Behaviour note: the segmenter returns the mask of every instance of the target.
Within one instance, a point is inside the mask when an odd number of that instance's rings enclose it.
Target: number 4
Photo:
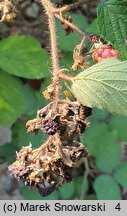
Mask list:
[[[121,210],[120,203],[118,203],[115,208],[116,209],[119,211]]]

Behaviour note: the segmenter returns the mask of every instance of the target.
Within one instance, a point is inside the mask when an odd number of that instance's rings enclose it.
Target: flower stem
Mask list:
[[[41,0],[43,6],[44,6],[46,13],[48,17],[48,23],[50,36],[51,50],[52,67],[52,79],[55,89],[54,89],[56,97],[56,100],[58,100],[60,95],[60,91],[59,78],[59,73],[60,69],[59,62],[59,53],[57,43],[57,35],[56,30],[55,17],[53,11],[54,6],[53,5],[50,1],[51,0]]]

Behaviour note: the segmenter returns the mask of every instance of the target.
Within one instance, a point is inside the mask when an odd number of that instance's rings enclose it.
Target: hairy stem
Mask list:
[[[96,0],[90,0],[92,1],[88,0],[80,0],[76,2],[68,5],[66,5],[60,8],[55,8],[54,11],[55,13],[59,13],[57,12],[61,13],[65,13],[69,11],[78,7],[83,4],[94,2]]]
[[[87,38],[87,41],[88,39],[91,43],[91,40],[88,35],[84,33],[81,29],[74,24],[70,22],[63,17],[61,13],[59,14],[60,13],[55,13],[55,17],[59,20],[61,20],[59,21],[65,24],[71,28],[72,30],[76,31],[82,36],[86,38]]]
[[[72,82],[73,81],[73,77],[69,75],[67,75],[63,73],[64,74],[61,74],[59,75],[61,79],[66,80]]]
[[[84,36],[84,34],[81,29],[76,26],[72,23],[71,23],[65,19],[63,19],[65,18],[61,16],[63,15],[55,14],[55,17],[61,21],[62,22],[69,26],[69,27],[75,31],[76,31],[83,36]]]
[[[53,11],[54,6],[53,5],[50,1],[51,0],[41,0],[43,6],[44,6],[46,13],[48,17],[48,21],[50,36],[51,50],[52,66],[52,76],[53,76],[52,78],[55,89],[54,89],[56,97],[56,101],[59,97],[60,93],[59,76],[60,67],[59,64],[59,58],[57,42],[57,35],[56,30],[55,17]]]
[[[56,111],[57,109],[58,100],[60,99],[61,89],[60,80],[63,79],[67,80],[72,82],[72,77],[66,75],[62,73],[61,75],[60,71],[61,73],[59,62],[59,53],[57,43],[57,35],[56,28],[55,17],[75,31],[77,31],[85,40],[85,33],[79,28],[65,19],[62,15],[62,12],[65,12],[83,3],[85,3],[89,1],[80,0],[77,2],[73,4],[63,7],[64,10],[58,8],[58,11],[55,7],[51,2],[51,0],[41,0],[41,2],[45,9],[46,13],[48,17],[48,23],[50,36],[51,50],[52,68],[52,84],[54,91],[55,98],[54,98],[56,102]]]

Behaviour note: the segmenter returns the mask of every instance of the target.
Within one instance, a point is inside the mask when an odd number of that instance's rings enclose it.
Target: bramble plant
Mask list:
[[[43,108],[38,110],[36,118],[29,120],[26,124],[27,132],[31,132],[38,136],[40,130],[47,136],[47,140],[37,148],[33,148],[31,143],[29,146],[23,146],[20,151],[16,153],[16,161],[8,167],[17,180],[24,179],[26,185],[37,189],[42,196],[47,196],[60,186],[73,180],[74,176],[74,169],[80,165],[84,159],[88,157],[88,150],[81,142],[80,134],[84,134],[87,126],[90,124],[88,118],[92,113],[93,108],[97,108],[109,111],[110,113],[123,115],[127,116],[127,41],[127,31],[126,27],[127,21],[127,2],[123,0],[103,0],[98,4],[97,21],[96,29],[98,34],[84,31],[74,23],[75,19],[67,12],[89,2],[88,0],[80,0],[70,4],[58,7],[50,0],[38,0],[38,2],[44,9],[47,16],[48,22],[50,41],[50,51],[52,67],[51,78],[51,82],[43,93],[43,97],[50,102]],[[41,48],[36,40],[30,37],[15,36],[5,39],[0,42],[1,57],[0,62],[0,66],[3,70],[1,73],[4,86],[4,79],[10,79],[10,84],[8,92],[14,84],[15,97],[19,98],[20,102],[20,106],[18,110],[10,110],[11,120],[7,112],[7,120],[3,117],[0,117],[4,124],[6,120],[11,124],[27,110],[21,108],[26,102],[28,98],[21,90],[22,86],[20,81],[3,72],[4,71],[16,76],[28,78],[37,79],[48,76],[47,65],[42,63],[46,61],[49,57],[45,50]],[[1,21],[8,20],[15,17],[17,12],[16,5],[17,1],[4,0],[1,9],[3,14]],[[94,188],[99,198],[104,197],[98,191],[98,185],[102,182],[110,185],[117,191],[115,199],[120,197],[120,192],[111,176],[104,174],[97,178]],[[115,156],[114,162],[109,163],[109,170],[103,162],[103,155],[98,156],[96,163],[102,172],[109,172],[114,169],[119,164],[118,160],[120,149],[117,145],[117,152]],[[61,58],[60,51],[65,49],[65,55],[73,51],[73,62],[71,68],[61,67]],[[65,33],[66,40],[60,41],[60,36],[57,40],[57,33],[60,34],[60,31]],[[121,184],[120,172],[116,172],[114,178]],[[96,157],[98,151],[91,146],[89,151]],[[76,31],[76,41],[70,46],[69,38],[73,41],[73,36]],[[4,61],[8,59],[9,53],[12,57],[5,65]],[[91,171],[87,165],[87,173],[85,179]],[[23,51],[22,44],[26,44],[27,49]],[[8,101],[8,106],[13,105],[13,101]],[[103,131],[103,125],[101,129],[97,124],[98,131]],[[114,135],[110,134],[111,140],[114,140]],[[63,83],[68,88],[64,91]],[[19,66],[19,58],[23,64]],[[109,140],[109,150],[112,145]],[[56,27],[61,24],[60,30]],[[85,136],[83,135],[83,141],[85,140]],[[86,144],[88,139],[86,135]],[[117,12],[118,16],[114,16]]]

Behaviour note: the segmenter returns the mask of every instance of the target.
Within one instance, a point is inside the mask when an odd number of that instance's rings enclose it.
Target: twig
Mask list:
[[[59,82],[59,73],[60,69],[59,62],[59,58],[57,42],[57,37],[56,30],[55,17],[53,11],[54,6],[53,5],[50,1],[51,0],[41,0],[41,2],[45,9],[48,17],[49,27],[50,37],[51,47],[51,51],[52,67],[52,73],[53,77],[52,78],[55,88],[55,92],[56,100],[58,100],[60,95],[60,86],[58,80]]]
[[[94,176],[90,168],[89,169],[88,159],[86,158],[84,159],[85,169],[86,169],[84,174],[83,181],[81,189],[80,200],[84,199],[84,191],[85,181],[88,177],[88,175],[91,175],[93,178]]]
[[[80,5],[85,4],[90,2],[91,4],[90,0],[78,0],[80,1],[67,5],[66,5],[60,8],[56,8],[54,9],[54,13],[65,13],[80,6]],[[96,0],[92,0],[94,1]]]
[[[57,43],[57,37],[56,28],[55,17],[75,31],[76,31],[83,36],[83,39],[81,45],[81,49],[83,45],[83,43],[86,37],[84,32],[79,28],[75,25],[67,20],[62,16],[62,12],[64,11],[65,12],[83,3],[89,2],[87,1],[81,0],[77,2],[67,6],[65,6],[62,8],[57,10],[50,0],[41,0],[41,2],[44,7],[48,17],[49,27],[50,36],[51,48],[52,69],[52,84],[54,88],[54,93],[56,102],[58,105],[58,99],[59,101],[61,91],[60,78],[67,80],[72,81],[72,77],[68,76],[63,73],[61,73],[59,62],[59,53]]]
[[[83,38],[84,36],[86,40],[86,37],[91,43],[91,40],[88,35],[84,32],[78,27],[74,24],[65,19],[62,15],[63,14],[59,14],[55,13],[55,17],[61,21],[59,22],[61,22],[67,25],[68,26],[73,30],[78,32]]]
[[[63,16],[56,13],[55,16],[55,17],[61,21],[62,22],[69,26],[69,27],[75,31],[76,31],[83,36],[86,34],[79,28],[72,23],[71,23],[65,19],[63,18],[65,17],[61,17]]]
[[[73,81],[73,77],[69,75],[67,75],[63,73],[64,74],[60,74],[59,77],[64,80],[66,80],[72,82]]]

